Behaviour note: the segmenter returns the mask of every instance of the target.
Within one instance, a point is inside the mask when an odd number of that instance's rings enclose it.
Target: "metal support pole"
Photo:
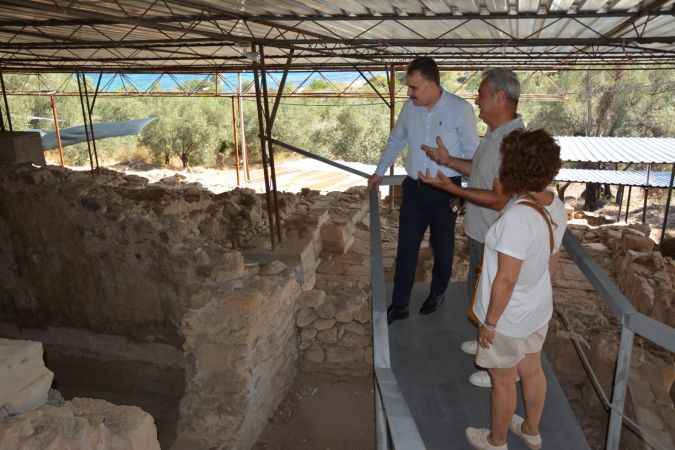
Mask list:
[[[586,72],[586,100],[587,104],[586,131],[586,136],[591,136],[592,130],[592,92],[591,85],[590,72],[588,69]]]
[[[84,100],[82,94],[82,89],[79,71],[76,75],[78,86],[79,97],[81,105],[84,123],[85,134],[87,141],[87,145],[90,162],[91,169],[91,173],[94,174],[94,166],[92,153],[90,141],[90,137],[86,117],[86,110],[84,104]]]
[[[269,128],[272,130],[274,125],[281,99],[283,95],[288,74],[292,61],[295,49],[291,48],[287,60],[278,89],[274,104],[272,109]]]
[[[389,104],[388,102],[389,112],[390,132],[394,129],[395,123],[395,100],[396,78],[395,66],[391,64],[388,77],[389,97]],[[400,186],[390,185],[389,190],[390,208],[393,209],[395,205],[394,198],[394,193],[396,190],[400,190]],[[389,169],[390,176],[394,174],[394,163]]]
[[[58,114],[56,109],[56,105],[54,95],[50,95],[50,103],[53,115],[54,125],[55,131],[59,152],[60,163],[61,167],[64,167],[64,155],[60,132],[60,127],[58,123]]]
[[[632,192],[632,186],[629,186],[627,201],[625,216],[625,222],[628,223],[629,212],[631,196]]]
[[[626,315],[622,319],[622,326],[620,342],[617,359],[617,364],[613,391],[609,425],[606,446],[606,450],[618,450],[620,440],[627,385],[630,373],[630,367],[632,350],[634,338],[634,333],[625,325]]]
[[[675,174],[675,163],[671,167],[671,174],[667,197],[664,214],[664,218],[660,240],[659,245],[663,243],[665,236],[667,228],[669,212],[672,193],[673,189]]]
[[[265,134],[269,160],[273,199],[273,206],[275,217],[276,227],[278,242],[282,241],[281,222],[279,212],[278,195],[274,157],[274,148],[270,141],[272,133],[272,124],[271,120],[267,84],[267,79],[265,67],[264,49],[263,45],[259,45],[263,99],[265,126]]]
[[[5,109],[9,131],[13,131],[13,128],[11,119],[11,115],[9,107],[4,79],[2,72],[0,72],[0,87],[2,88],[2,92]],[[5,125],[3,120],[2,125],[2,129],[5,130]]]
[[[623,189],[623,185],[622,185],[618,187],[616,199],[619,207],[618,212],[617,218],[617,222],[619,222],[621,218],[622,206],[623,200],[622,202],[622,197],[619,192]]]
[[[652,166],[651,162],[650,164],[649,162],[647,174],[647,179],[645,185],[644,192],[643,190],[644,197],[643,206],[642,223],[644,224],[646,220],[646,213],[647,203],[649,188],[648,189],[649,184],[650,174]]]
[[[89,123],[93,152],[96,165],[96,169],[98,170],[100,166],[97,152],[96,143],[92,118],[92,113],[95,102],[97,97],[101,79],[101,74],[99,77],[93,99],[90,104],[88,89],[84,73],[81,73],[82,78],[87,106],[87,115]]]
[[[244,113],[242,102],[242,96],[241,73],[237,73],[238,83],[237,100],[239,112],[240,138],[242,153],[242,158],[244,175],[247,182],[251,180],[251,179],[248,161],[248,155],[246,143]]]
[[[232,127],[233,145],[235,153],[235,158],[236,180],[237,186],[240,186],[240,164],[238,142],[237,137],[238,131],[237,126],[235,101],[234,97],[231,97],[232,115]]]
[[[260,139],[262,161],[266,194],[266,201],[269,224],[270,237],[272,250],[276,247],[274,228],[274,223],[272,211],[272,204],[270,186],[270,182],[268,173],[266,149],[266,143],[265,122],[263,116],[263,109],[261,97],[260,86],[257,64],[255,64],[253,72],[256,97],[256,101],[258,121],[258,128]],[[255,44],[253,44],[252,49],[255,53]]]

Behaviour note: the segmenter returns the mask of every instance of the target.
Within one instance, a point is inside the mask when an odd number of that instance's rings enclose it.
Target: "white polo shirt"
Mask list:
[[[502,159],[501,152],[501,145],[504,138],[514,130],[525,128],[522,118],[519,116],[513,120],[504,124],[497,128],[488,132],[481,141],[473,158],[468,187],[492,191],[495,180],[499,174]],[[477,205],[467,201],[464,222],[465,233],[472,239],[481,243],[485,243],[485,236],[489,228],[499,216],[499,211]]]

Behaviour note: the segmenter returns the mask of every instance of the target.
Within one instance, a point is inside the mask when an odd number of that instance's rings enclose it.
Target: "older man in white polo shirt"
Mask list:
[[[405,146],[409,147],[405,164],[407,175],[402,186],[403,196],[399,219],[399,232],[392,303],[388,310],[388,323],[409,317],[408,305],[415,275],[420,244],[426,230],[430,227],[430,242],[434,256],[434,262],[430,292],[420,310],[420,314],[431,314],[442,304],[451,273],[454,251],[454,229],[456,216],[451,204],[454,196],[418,180],[418,172],[441,173],[459,183],[461,174],[455,170],[438,164],[421,151],[421,145],[433,145],[437,137],[441,137],[451,155],[464,159],[472,159],[478,143],[474,111],[469,102],[444,90],[440,85],[440,73],[432,58],[423,57],[412,60],[407,69],[408,99],[403,106],[375,173],[369,178],[370,189],[377,189],[388,167],[392,165]]]

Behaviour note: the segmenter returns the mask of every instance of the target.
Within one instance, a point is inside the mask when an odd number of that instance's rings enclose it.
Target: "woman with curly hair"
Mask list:
[[[488,369],[492,380],[490,429],[467,427],[466,436],[473,448],[484,450],[506,450],[508,429],[524,440],[531,449],[540,449],[542,445],[539,426],[545,400],[547,384],[541,363],[541,351],[553,310],[552,288],[549,268],[562,241],[566,225],[564,206],[554,193],[546,189],[561,168],[560,148],[550,134],[543,130],[515,130],[503,139],[501,148],[502,159],[498,184],[494,187],[513,197],[486,235],[481,276],[473,311],[479,320],[479,348],[476,357],[476,364]],[[516,380],[519,375],[521,380],[526,414],[524,419],[516,414]],[[447,189],[447,179],[425,177],[427,181],[441,189]]]

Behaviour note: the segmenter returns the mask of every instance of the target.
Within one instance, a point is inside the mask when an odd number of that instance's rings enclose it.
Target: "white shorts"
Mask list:
[[[497,333],[490,347],[486,349],[479,345],[476,357],[476,364],[481,367],[486,368],[509,368],[516,367],[519,362],[528,354],[540,352],[544,343],[548,329],[548,322],[543,326],[528,336],[521,338],[512,337]]]

